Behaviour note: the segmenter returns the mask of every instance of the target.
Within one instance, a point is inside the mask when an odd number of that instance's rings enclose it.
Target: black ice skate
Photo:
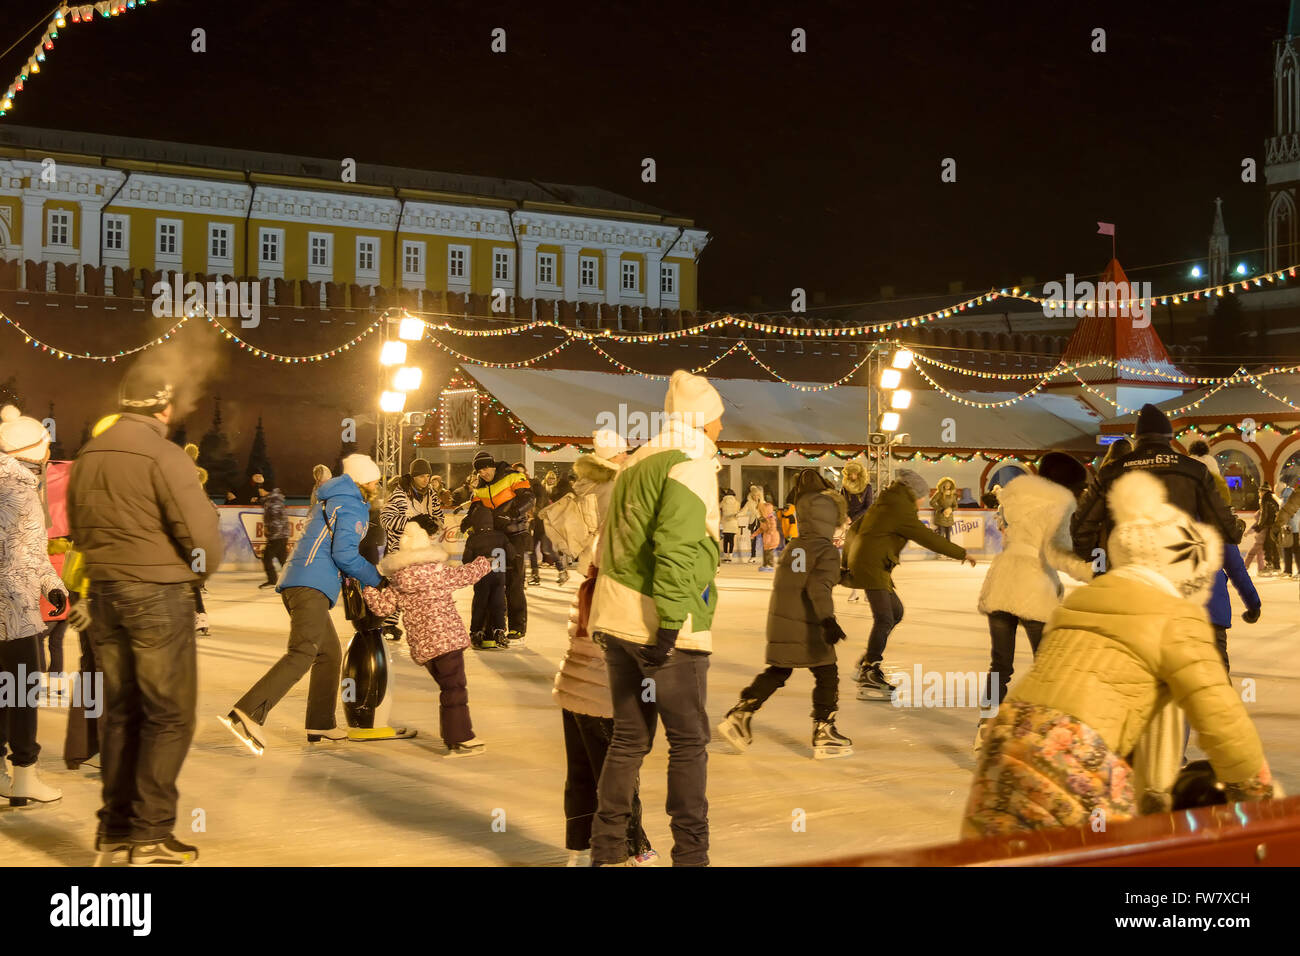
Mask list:
[[[198,851],[196,847],[181,843],[174,836],[170,836],[163,842],[132,845],[128,858],[129,866],[188,865],[196,863],[198,858]]]
[[[557,581],[557,585],[563,586],[567,581],[569,577],[569,572],[566,570],[562,570],[558,572]]]
[[[485,645],[485,637],[483,631],[473,631],[470,635],[470,641],[472,648],[482,650]]]
[[[539,570],[533,570],[530,575],[527,581],[528,585],[541,585],[540,573]]]
[[[812,743],[814,759],[830,759],[852,755],[852,741],[838,732],[834,722],[836,714],[832,712],[826,721],[814,720]]]
[[[750,725],[754,711],[758,708],[758,702],[751,699],[741,699],[725,716],[725,720],[716,727],[720,736],[730,744],[737,753],[744,754],[752,743],[753,736]]]
[[[891,700],[897,686],[890,682],[880,667],[880,663],[876,662],[865,666],[862,671],[862,675],[859,681],[858,700]]]
[[[504,633],[504,637],[499,640],[499,646],[504,647],[523,647],[526,642],[526,637],[523,632],[515,630],[510,630]]]

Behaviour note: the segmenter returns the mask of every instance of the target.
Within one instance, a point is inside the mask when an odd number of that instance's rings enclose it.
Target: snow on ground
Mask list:
[[[419,728],[419,738],[403,741],[308,745],[303,734],[306,679],[272,712],[268,725],[270,747],[260,760],[246,752],[215,719],[282,653],[288,619],[275,593],[257,590],[255,573],[220,573],[211,581],[207,602],[213,634],[200,642],[199,728],[180,780],[178,835],[199,845],[206,865],[561,865],[565,858],[562,797],[565,765],[559,712],[549,690],[567,642],[564,623],[577,576],[561,589],[548,569],[541,588],[530,588],[530,629],[527,648],[466,653],[475,732],[489,744],[486,755],[448,760],[437,732],[437,688],[431,677],[402,654],[397,662],[394,721]],[[715,741],[708,763],[712,861],[720,866],[781,864],[949,841],[958,829],[973,763],[971,745],[978,712],[968,707],[897,709],[888,703],[857,701],[851,672],[871,626],[868,608],[836,589],[837,612],[851,638],[840,652],[842,701],[838,727],[854,741],[854,755],[829,762],[811,760],[810,674],[800,670],[754,719],[755,745],[741,757]],[[907,616],[892,637],[885,664],[894,672],[983,670],[989,662],[986,623],[974,608],[984,569],[934,560],[906,562],[895,574]],[[1249,704],[1274,770],[1291,793],[1300,792],[1300,686],[1295,631],[1297,583],[1270,578],[1260,581],[1265,613],[1254,627],[1238,621],[1229,634],[1235,681],[1257,680],[1257,702]],[[89,865],[99,793],[96,770],[67,771],[61,761],[65,713],[51,708],[41,713],[42,774],[66,794],[61,804],[36,810],[0,810],[0,858],[7,865]],[[715,725],[763,664],[765,612],[772,578],[749,565],[724,566],[709,679],[708,714]],[[661,734],[641,774],[646,830],[666,860],[671,845],[665,801],[666,748]],[[1022,637],[1015,662],[1019,673],[1031,664],[1027,643]],[[335,612],[340,635],[351,634],[339,610]],[[470,590],[459,601],[467,613]],[[66,649],[75,662],[74,637]]]

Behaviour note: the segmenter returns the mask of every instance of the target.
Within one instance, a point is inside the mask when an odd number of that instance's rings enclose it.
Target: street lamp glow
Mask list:
[[[880,381],[880,388],[887,390],[897,389],[901,382],[901,372],[895,369],[889,368],[881,370]]]
[[[901,410],[909,408],[911,403],[912,394],[909,390],[901,389],[894,392],[891,397],[891,408]]]
[[[1191,270],[1189,275],[1193,278],[1201,278],[1202,272],[1200,266],[1196,264]]]
[[[422,377],[422,370],[418,367],[404,366],[397,371],[394,377],[393,388],[405,392],[415,391],[419,389]]]
[[[1243,276],[1247,274],[1247,267],[1245,263],[1240,263],[1236,268],[1236,273]]]
[[[425,328],[425,323],[421,319],[410,317],[401,319],[399,326],[399,338],[408,341],[420,341],[423,336]]]
[[[407,347],[405,342],[397,341],[384,342],[381,352],[380,363],[385,366],[401,365],[406,361]]]
[[[381,394],[380,401],[380,407],[382,412],[393,414],[403,412],[406,400],[406,393],[399,391],[385,391]]]
[[[911,367],[913,360],[913,354],[910,350],[904,349],[900,349],[894,353],[891,363],[894,369],[902,370]]]
[[[880,418],[880,430],[884,432],[896,432],[900,425],[900,417],[897,412],[891,411],[882,414]]]

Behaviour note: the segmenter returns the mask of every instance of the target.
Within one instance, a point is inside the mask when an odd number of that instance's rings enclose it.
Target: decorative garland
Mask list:
[[[256,357],[284,364],[302,364],[325,361],[351,349],[379,328],[382,320],[377,320],[355,337],[347,342],[328,351],[309,355],[285,355],[272,352],[252,345],[224,326],[204,308],[204,316],[210,325],[227,339],[236,343],[239,348]]]
[[[57,348],[39,339],[4,313],[0,313],[6,324],[11,326],[23,336],[26,343],[59,359],[82,359],[114,364],[118,359],[130,356],[161,344],[182,328],[192,316],[185,316],[163,334],[145,344],[111,354],[100,355],[87,352],[78,354]]]
[[[13,109],[14,98],[25,89],[25,85],[31,75],[39,74],[46,59],[46,54],[53,50],[55,41],[59,36],[59,30],[65,28],[69,21],[74,24],[93,22],[96,11],[105,19],[118,16],[130,10],[145,6],[150,0],[100,0],[94,3],[74,5],[60,4],[47,25],[43,35],[33,52],[0,99],[0,118],[4,116]]]

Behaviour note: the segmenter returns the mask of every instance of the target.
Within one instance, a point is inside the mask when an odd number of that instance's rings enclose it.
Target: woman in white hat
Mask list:
[[[7,748],[13,765],[12,780],[0,759],[0,796],[8,799],[11,806],[55,802],[61,798],[61,790],[42,784],[37,774],[37,708],[28,704],[29,679],[39,676],[39,637],[46,628],[39,603],[44,595],[58,614],[67,605],[67,593],[48,557],[45,518],[39,495],[39,479],[49,456],[50,438],[42,423],[23,415],[11,404],[0,410],[0,679],[15,688],[17,700],[7,705],[0,701],[0,758]]]

